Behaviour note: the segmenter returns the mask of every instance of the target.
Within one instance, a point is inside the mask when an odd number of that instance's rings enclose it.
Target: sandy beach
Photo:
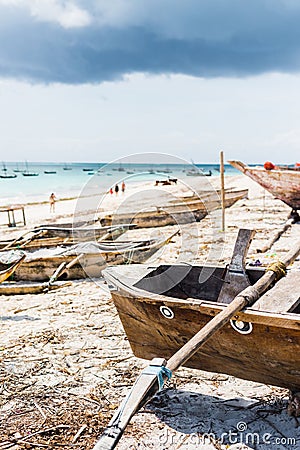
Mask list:
[[[0,449],[47,448],[61,448],[92,449],[101,432],[147,362],[136,358],[132,352],[109,293],[102,279],[95,281],[87,279],[73,282],[71,286],[41,295],[19,295],[12,297],[1,296],[0,363],[1,391],[0,416]],[[296,419],[287,414],[288,390],[234,378],[228,375],[208,373],[203,371],[182,368],[177,371],[159,395],[133,418],[118,446],[117,450],[140,449],[263,449],[297,449],[300,444],[300,433]],[[300,240],[300,224],[293,225],[269,251],[263,254],[256,253],[286,221],[290,209],[245,176],[226,177],[226,187],[249,188],[249,196],[226,210],[226,232],[220,230],[220,211],[195,224],[180,225],[181,234],[150,259],[149,264],[174,263],[180,259],[188,262],[225,264],[229,262],[239,227],[255,229],[256,233],[248,254],[247,263],[258,259],[265,265],[276,260]],[[150,184],[128,186],[125,194],[87,197],[81,203],[74,199],[56,202],[56,213],[49,213],[49,203],[26,206],[27,227],[8,228],[3,223],[0,228],[1,239],[15,238],[40,223],[64,222],[95,217],[103,215],[115,209],[138,210],[145,208],[144,192],[162,199],[174,199],[189,192],[188,186],[180,184],[157,188]],[[169,236],[177,229],[175,225],[161,228],[131,230],[120,238],[128,240],[161,235]],[[218,176],[209,181],[216,189],[219,184]],[[300,268],[300,258],[292,266]]]

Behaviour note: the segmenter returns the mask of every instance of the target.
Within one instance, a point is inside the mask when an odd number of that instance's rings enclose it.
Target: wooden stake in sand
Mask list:
[[[223,151],[220,151],[220,169],[221,189],[221,195],[222,215],[222,230],[224,233],[225,229],[225,192],[224,173],[224,156]]]

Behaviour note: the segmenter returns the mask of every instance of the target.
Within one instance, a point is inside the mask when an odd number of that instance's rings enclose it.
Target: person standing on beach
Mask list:
[[[50,206],[50,212],[53,212],[54,214],[55,210],[55,205],[56,197],[54,193],[51,193],[49,200]]]
[[[115,191],[116,195],[118,195],[119,189],[119,187],[117,183],[115,186]]]
[[[124,192],[125,194],[125,188],[126,186],[124,181],[123,180],[121,188],[123,194]]]
[[[112,186],[109,191],[109,192],[112,196],[113,192]]]

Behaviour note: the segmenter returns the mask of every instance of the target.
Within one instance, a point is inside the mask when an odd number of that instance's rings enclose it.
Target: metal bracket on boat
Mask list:
[[[109,291],[118,291],[118,289],[114,284],[106,283],[108,287]]]
[[[168,307],[164,305],[160,306],[160,311],[163,316],[168,319],[173,319],[174,317],[174,312]]]
[[[244,335],[249,334],[252,332],[253,328],[252,323],[239,320],[230,320],[230,323],[233,329],[239,333]]]

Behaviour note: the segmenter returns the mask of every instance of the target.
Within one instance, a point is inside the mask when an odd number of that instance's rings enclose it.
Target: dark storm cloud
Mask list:
[[[185,74],[202,77],[233,76],[245,76],[273,71],[286,72],[298,72],[300,67],[300,6],[295,0],[253,0],[249,2],[239,0],[182,1],[176,0],[122,1],[110,0],[103,11],[103,1],[72,2],[87,13],[91,19],[81,26],[69,24],[44,14],[40,16],[38,11],[33,14],[25,0],[23,6],[7,6],[0,1],[0,77],[45,83],[58,82],[74,84],[81,83],[93,83],[117,79],[128,73],[143,72],[154,74]]]

